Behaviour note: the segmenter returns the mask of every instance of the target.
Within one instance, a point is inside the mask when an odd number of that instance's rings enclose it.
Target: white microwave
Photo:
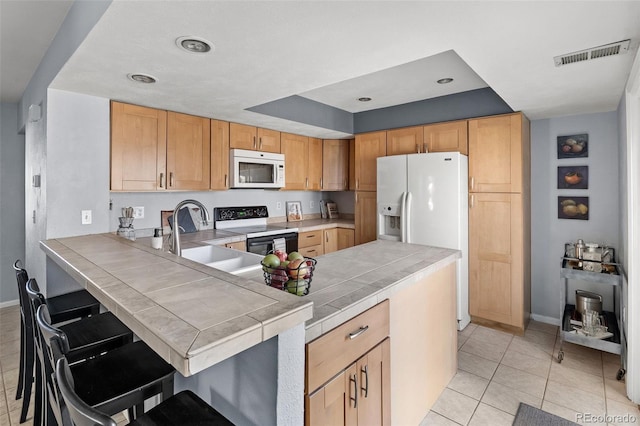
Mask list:
[[[284,154],[237,149],[230,149],[230,188],[281,188],[285,186],[285,163]]]

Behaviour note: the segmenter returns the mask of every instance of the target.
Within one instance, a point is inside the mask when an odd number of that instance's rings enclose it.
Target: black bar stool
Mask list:
[[[129,410],[131,418],[136,418],[144,413],[143,404],[146,399],[161,394],[163,401],[173,395],[173,386],[175,369],[167,363],[142,341],[137,341],[110,351],[98,357],[88,359],[69,366],[75,383],[75,392],[83,402],[108,415],[113,415],[124,410]],[[50,324],[47,305],[40,305],[36,313],[36,319],[43,343],[46,347],[45,368],[52,372],[57,360],[62,359],[69,350],[68,339],[64,332]],[[46,374],[46,385],[50,394],[50,410],[54,410],[54,416],[63,418],[62,401],[58,396],[52,374]]]
[[[187,390],[179,393],[164,401],[128,424],[130,426],[218,426],[234,425],[229,420],[192,392]],[[56,381],[67,408],[70,418],[75,426],[116,426],[116,422],[110,417],[97,410],[84,402],[74,391],[74,381],[67,360],[63,357],[57,361],[55,375]]]
[[[16,275],[21,311],[21,322],[20,327],[21,341],[19,375],[16,392],[16,400],[23,398],[20,420],[20,424],[25,421],[31,397],[31,393],[34,376],[35,353],[33,336],[34,336],[31,307],[26,290],[26,285],[29,278],[26,270],[22,268],[20,260],[16,260],[13,265]],[[85,317],[99,313],[100,303],[84,289],[74,292],[46,299],[50,306],[54,323]]]
[[[69,362],[75,362],[100,355],[108,351],[124,345],[133,341],[133,333],[110,312],[106,312],[65,324],[58,327],[67,335],[69,347],[68,357]],[[53,374],[53,367],[46,368],[45,353],[40,331],[36,324],[35,312],[39,306],[47,304],[44,296],[40,293],[36,280],[32,278],[28,280],[27,285],[25,286],[30,305],[30,316],[29,320],[33,325],[35,349],[37,356],[35,381],[36,387],[36,404],[34,414],[34,424],[47,422],[48,396],[46,385],[46,376]]]

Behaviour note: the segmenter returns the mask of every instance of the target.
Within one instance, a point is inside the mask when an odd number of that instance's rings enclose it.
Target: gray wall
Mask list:
[[[573,242],[580,238],[588,242],[606,243],[620,249],[619,232],[620,214],[618,140],[618,116],[616,112],[602,113],[533,121],[531,125],[531,175],[532,269],[532,312],[534,319],[559,320],[560,314],[561,281],[560,276],[561,260],[565,242]],[[578,133],[589,133],[589,158],[557,159],[556,137]],[[557,219],[557,199],[558,195],[577,196],[588,196],[590,204],[589,221]],[[557,166],[584,165],[589,166],[589,188],[585,190],[557,190]],[[570,287],[570,298],[576,288],[590,289],[605,296],[605,309],[611,309],[612,300],[610,288],[574,281]]]
[[[25,217],[24,190],[25,163],[24,158],[24,135],[19,135],[17,126],[18,104],[1,103],[0,120],[0,259],[0,307],[8,303],[16,302],[18,298],[15,276],[12,266],[16,259],[24,260],[25,247],[24,230]]]

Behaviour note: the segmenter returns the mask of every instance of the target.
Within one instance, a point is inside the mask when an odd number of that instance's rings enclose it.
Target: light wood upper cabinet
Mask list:
[[[307,174],[308,180],[306,190],[320,191],[322,189],[323,177],[323,144],[322,139],[309,137],[308,152],[308,169]]]
[[[210,119],[116,102],[111,102],[111,109],[111,190],[134,191],[179,190],[208,190],[210,183]]]
[[[423,126],[417,126],[415,127],[404,128],[387,131],[387,135],[386,156],[417,153],[424,152],[424,146],[423,142],[424,138]]]
[[[280,136],[280,132],[236,123],[230,123],[230,148],[232,148],[279,153],[281,148],[280,145],[281,141]]]
[[[166,172],[166,143],[167,115],[166,111],[115,102],[111,102],[111,191],[153,191],[159,189],[164,189]]]
[[[424,126],[424,142],[428,152],[459,152],[465,155],[468,155],[468,137],[467,120],[434,124]],[[426,152],[423,147],[422,152]]]
[[[377,192],[373,191],[357,191],[355,195],[355,244],[361,244],[378,239],[377,238]]]
[[[474,192],[521,192],[523,188],[523,166],[528,167],[529,129],[529,121],[520,113],[470,120],[469,121],[469,191]],[[523,152],[527,157],[523,159]]]
[[[225,121],[215,120],[211,120],[211,176],[210,189],[215,190],[225,190],[229,188],[229,123]]]
[[[167,189],[174,190],[209,190],[210,182],[210,119],[172,112],[168,112],[168,127],[167,141],[167,170],[168,176]]]
[[[323,140],[323,151],[322,155],[323,161],[322,165],[323,169],[322,174],[322,190],[329,191],[343,191],[349,189],[349,148],[350,140],[341,140],[333,139],[333,140]]]
[[[309,159],[308,151],[309,137],[286,133],[281,133],[281,152],[285,157],[285,190],[305,190],[307,185],[308,157]]]
[[[524,263],[524,248],[525,234],[524,227],[523,198],[522,194],[496,193],[476,193],[470,195],[469,226],[469,305],[471,316],[498,322],[520,328],[524,327],[525,297],[524,293],[528,280],[525,276]]]
[[[387,135],[386,131],[358,134],[355,139],[355,189],[358,191],[377,191],[377,158],[386,155]]]

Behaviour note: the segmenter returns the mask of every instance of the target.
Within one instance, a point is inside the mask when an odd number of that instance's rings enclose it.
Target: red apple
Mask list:
[[[303,279],[307,275],[309,271],[307,266],[303,259],[296,259],[289,262],[288,271],[289,276],[293,279]]]
[[[287,261],[287,253],[281,250],[275,250],[274,253],[280,260],[282,262],[284,262],[286,259]]]

